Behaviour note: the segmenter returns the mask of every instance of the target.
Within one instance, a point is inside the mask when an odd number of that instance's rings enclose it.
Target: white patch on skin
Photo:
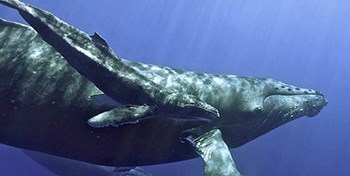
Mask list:
[[[172,87],[173,87],[174,80],[170,77],[169,76],[166,80],[166,87],[169,87],[167,88]]]
[[[191,80],[193,79],[187,76],[184,78],[187,83],[191,84],[193,80]]]
[[[37,47],[33,49],[31,55],[32,58],[37,59],[42,58],[37,56],[41,56],[39,55],[42,54],[42,47]]]
[[[94,58],[94,55],[88,50],[82,48],[78,46],[75,46],[78,51],[84,54],[90,58]]]
[[[97,59],[93,53],[90,52],[91,48],[89,48],[89,46],[88,45],[88,49],[90,49],[90,50],[85,49],[75,44],[73,43],[75,43],[72,39],[68,37],[68,34],[64,34],[63,37],[66,42],[67,42],[78,51],[85,55],[91,59],[95,61],[97,61],[100,59]]]
[[[91,126],[96,127],[104,127],[112,124],[112,120],[110,118],[107,113],[101,113],[94,117],[89,119],[88,122]]]
[[[160,77],[155,77],[153,80],[154,83],[159,84],[160,84],[161,80],[162,81]]]
[[[55,62],[50,62],[50,67],[56,67],[57,63]]]
[[[204,86],[202,81],[196,80],[196,87],[198,87],[202,89],[203,87]]]
[[[227,75],[227,78],[234,79],[238,78],[237,77],[236,75]]]
[[[216,84],[220,85],[225,83],[225,82],[222,78],[214,77],[213,76],[213,80]]]
[[[161,68],[155,66],[151,66],[151,70],[154,71],[161,71]]]

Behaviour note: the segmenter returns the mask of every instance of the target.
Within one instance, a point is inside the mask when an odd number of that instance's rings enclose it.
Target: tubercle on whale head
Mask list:
[[[272,114],[277,109],[284,114],[283,116],[284,120],[289,119],[294,119],[303,116],[313,117],[319,113],[323,107],[327,105],[328,101],[324,95],[319,91],[311,89],[302,88],[291,85],[289,85],[279,81],[275,81],[268,79],[270,90],[268,94],[264,100],[264,110]],[[282,107],[285,109],[283,111]]]
[[[312,117],[318,114],[324,106],[326,106],[328,102],[324,95],[319,91],[298,87],[291,85],[278,81],[271,79],[264,79],[251,80],[255,82],[253,82],[242,91],[241,92],[239,109],[244,113],[249,113],[254,114],[255,117],[259,117],[259,120],[263,119],[272,120],[277,124],[285,123],[300,117],[305,116]]]

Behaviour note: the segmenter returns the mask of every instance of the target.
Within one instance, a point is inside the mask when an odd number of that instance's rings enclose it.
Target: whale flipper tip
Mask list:
[[[139,120],[142,120],[153,114],[153,108],[149,106],[145,105],[131,105],[129,106],[118,107],[108,111],[99,114],[93,117],[88,120],[88,124],[93,127],[98,128],[113,126],[117,127],[121,125],[128,124],[133,124],[138,123]]]

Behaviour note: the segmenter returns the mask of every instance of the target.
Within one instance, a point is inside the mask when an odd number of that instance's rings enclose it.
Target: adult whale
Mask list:
[[[122,103],[140,105],[143,96],[134,97],[135,90],[121,87],[122,96],[110,87],[106,81],[115,80],[124,73],[130,73],[144,76],[135,78],[142,81],[138,84],[131,81],[132,85],[140,85],[142,90],[147,84],[155,85],[167,92],[183,95],[191,95],[209,105],[216,108],[221,114],[220,118],[210,123],[204,121],[173,118],[163,118],[168,111],[159,115],[151,113],[148,117],[135,124],[122,125],[115,128],[104,128],[98,129],[87,126],[84,121],[102,112],[111,112],[112,106],[98,104],[92,101],[90,97],[96,93],[101,93],[93,84],[82,77],[65,63],[60,55],[52,48],[41,40],[33,30],[27,27],[12,23],[2,22],[1,38],[5,40],[1,57],[1,70],[6,76],[0,78],[5,81],[1,88],[1,97],[4,101],[1,106],[1,111],[5,120],[1,127],[0,136],[1,142],[20,147],[99,164],[124,166],[152,164],[176,161],[192,158],[197,156],[189,144],[183,143],[179,140],[185,134],[199,134],[214,129],[220,129],[224,139],[229,147],[237,147],[285,123],[304,115],[313,116],[317,114],[327,102],[322,94],[313,90],[300,88],[269,79],[216,75],[190,72],[127,61],[114,57],[105,57],[106,55],[114,56],[104,40],[97,36],[91,38],[80,31],[58,20],[53,16],[49,16],[52,23],[40,23],[21,11],[26,20],[37,29],[41,36],[67,59],[71,57],[64,51],[73,51],[60,48],[59,42],[68,42],[68,49],[76,47],[72,55],[80,56],[77,64],[70,62],[78,71],[91,80],[108,95]],[[99,70],[96,78],[88,72],[83,71],[96,63],[102,68],[108,68]],[[29,6],[21,6],[33,10],[39,19],[48,15]],[[101,121],[102,125],[94,122],[92,126],[116,125],[113,118],[112,123]],[[125,69],[118,70],[110,69],[110,64],[120,68],[118,64],[123,64]],[[158,96],[149,96],[145,99],[146,103],[153,102]],[[56,33],[52,39],[47,37],[52,31]],[[150,95],[147,91],[141,91],[141,95]],[[7,4],[14,1],[0,1]],[[48,28],[40,24],[49,24]],[[16,46],[17,53],[11,46]],[[201,110],[199,114],[207,114]],[[160,108],[166,108],[163,103]],[[212,108],[197,108],[207,110]],[[35,136],[35,140],[28,139]],[[100,56],[95,59],[91,56]]]

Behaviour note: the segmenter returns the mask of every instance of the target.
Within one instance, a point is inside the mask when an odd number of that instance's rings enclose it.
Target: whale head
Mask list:
[[[214,128],[218,128],[222,131],[223,137],[230,147],[237,147],[246,143],[284,124],[304,116],[313,117],[317,115],[328,102],[324,95],[320,92],[315,90],[294,86],[269,78],[259,78],[232,76],[230,80],[223,82],[225,88],[220,91],[225,91],[221,97],[218,93],[212,100],[216,98],[220,100],[216,104],[220,112],[221,116],[214,125],[210,124],[202,127],[191,129],[184,132],[185,136],[189,132],[197,135]]]
[[[223,132],[223,134],[228,143],[232,143],[231,147],[237,147],[286,123],[304,116],[313,117],[319,113],[328,102],[325,96],[320,92],[315,90],[298,87],[275,80],[262,78],[251,78],[243,77],[238,86],[233,97],[235,100],[231,111],[223,112],[223,116],[228,116],[228,118],[219,123],[219,127]]]
[[[266,95],[264,96],[262,113],[268,118],[272,118],[271,120],[275,121],[275,127],[285,123],[303,116],[312,117],[316,116],[321,110],[328,102],[324,95],[320,92],[315,90],[297,87],[290,85],[277,81],[272,80],[268,80]]]
[[[249,81],[252,83],[245,87],[240,96],[240,104],[239,110],[243,113],[250,113],[252,114],[261,120],[268,121],[273,121],[275,124],[272,126],[278,126],[285,123],[303,116],[313,117],[319,113],[323,107],[327,105],[328,102],[324,95],[320,92],[315,90],[298,87],[281,82],[271,79],[254,78],[256,79]]]

